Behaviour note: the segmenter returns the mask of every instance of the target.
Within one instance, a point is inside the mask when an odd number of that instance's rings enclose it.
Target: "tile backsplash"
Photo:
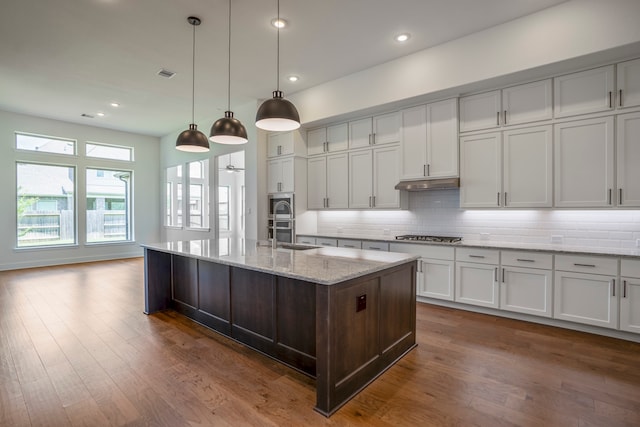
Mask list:
[[[317,219],[318,234],[341,234],[366,237],[386,237],[404,234],[422,234],[460,236],[467,240],[487,240],[499,242],[548,243],[560,243],[568,246],[591,247],[635,248],[640,235],[640,210],[609,209],[595,210],[562,210],[558,209],[536,210],[462,210],[459,205],[459,189],[409,193],[409,209],[398,211],[319,211]]]

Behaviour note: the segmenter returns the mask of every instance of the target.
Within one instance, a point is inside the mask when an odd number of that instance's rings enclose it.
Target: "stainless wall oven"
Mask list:
[[[269,209],[268,222],[268,238],[273,240],[274,236],[277,242],[294,243],[295,233],[295,205],[294,194],[290,193],[268,194]]]

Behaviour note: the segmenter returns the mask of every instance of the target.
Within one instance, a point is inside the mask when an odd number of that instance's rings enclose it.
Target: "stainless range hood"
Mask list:
[[[394,188],[398,190],[411,191],[422,191],[446,189],[459,188],[459,178],[444,178],[442,179],[419,180],[409,181],[402,181],[398,183]]]

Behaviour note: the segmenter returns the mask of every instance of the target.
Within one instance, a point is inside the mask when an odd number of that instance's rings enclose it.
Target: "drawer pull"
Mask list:
[[[325,243],[321,243],[321,245],[328,246],[335,246],[333,245],[330,243],[323,242]]]
[[[372,250],[381,250],[381,248],[379,247],[370,247],[367,249]]]
[[[355,248],[355,246],[351,245],[343,245],[343,247],[348,248]]]
[[[626,298],[627,296],[627,282],[625,279],[623,282],[623,298]]]
[[[495,267],[494,274],[494,282],[498,282],[498,267]]]
[[[486,256],[476,255],[467,255],[471,258],[475,258],[484,259],[485,257]]]
[[[528,259],[523,259],[517,258],[517,261],[522,262],[527,262],[534,263],[535,261],[536,260]]]
[[[578,263],[574,263],[574,266],[583,267],[588,267],[595,268],[596,266],[597,265],[589,264],[584,264]]]
[[[614,297],[616,296],[615,287],[616,289],[616,284],[615,279],[612,279],[612,296]]]

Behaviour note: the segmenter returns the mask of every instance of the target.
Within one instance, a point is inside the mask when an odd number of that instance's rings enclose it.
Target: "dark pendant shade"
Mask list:
[[[203,133],[197,130],[197,125],[193,123],[189,125],[189,129],[180,133],[176,141],[176,149],[187,152],[208,152],[210,147],[208,139]]]
[[[246,143],[248,139],[246,130],[243,124],[237,119],[233,117],[233,111],[225,111],[225,117],[217,120],[212,126],[209,139],[213,142],[222,144],[237,145]]]
[[[256,115],[256,127],[269,131],[288,131],[300,128],[300,121],[298,112],[295,106],[289,101],[283,98],[282,91],[277,90],[273,92],[273,98],[263,102],[259,108]]]

